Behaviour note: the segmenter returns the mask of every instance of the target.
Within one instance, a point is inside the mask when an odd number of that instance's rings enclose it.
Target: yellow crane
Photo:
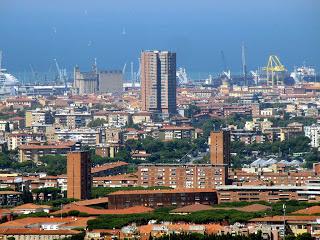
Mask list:
[[[268,61],[267,66],[262,69],[265,70],[267,75],[267,85],[270,86],[274,87],[274,85],[279,85],[283,83],[284,71],[285,73],[286,69],[279,59],[276,55],[270,55]]]

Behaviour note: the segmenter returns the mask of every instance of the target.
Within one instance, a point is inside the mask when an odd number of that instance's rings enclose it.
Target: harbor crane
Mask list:
[[[66,69],[60,69],[59,65],[56,59],[54,59],[55,64],[59,75],[59,82],[65,85],[65,92],[67,89],[67,78]]]
[[[267,85],[270,86],[274,87],[276,85],[280,85],[284,82],[283,81],[284,76],[283,75],[286,70],[286,69],[279,59],[276,55],[270,55],[268,61],[267,66],[262,69],[266,71],[267,79]]]
[[[125,75],[126,65],[128,64],[125,63],[122,70],[122,75],[124,76]]]
[[[36,72],[35,72],[33,67],[32,64],[29,64],[29,68],[30,67],[33,79],[33,80],[37,82],[37,76]]]

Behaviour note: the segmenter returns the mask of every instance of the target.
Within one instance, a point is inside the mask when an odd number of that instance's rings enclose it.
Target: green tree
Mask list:
[[[91,121],[88,125],[88,127],[94,128],[96,127],[100,127],[107,123],[107,122],[106,120],[101,118],[97,118],[97,119]]]
[[[201,109],[197,106],[193,104],[191,104],[187,107],[189,108],[186,110],[186,116],[190,118],[197,114],[199,114],[201,111]]]

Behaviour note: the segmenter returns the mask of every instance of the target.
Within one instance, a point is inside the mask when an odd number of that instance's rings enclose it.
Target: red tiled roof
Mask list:
[[[190,205],[179,208],[177,208],[171,211],[171,212],[178,213],[188,213],[200,211],[211,210],[213,209],[213,207],[209,205],[197,204],[192,204],[194,205]]]
[[[14,208],[11,210],[17,211],[15,210],[20,210],[35,209],[51,209],[52,207],[53,206],[45,205],[38,205],[31,203],[28,203],[21,205]]]
[[[293,214],[308,214],[306,215],[319,214],[320,212],[320,206],[314,206],[304,209],[299,210],[292,213]]]
[[[108,163],[106,164],[94,167],[91,169],[91,173],[95,173],[99,172],[104,171],[115,168],[128,165],[128,163],[121,161],[116,162]]]
[[[79,234],[79,231],[65,229],[57,230],[48,230],[29,228],[3,228],[5,229],[0,229],[0,235],[74,235]]]
[[[67,213],[70,211],[77,211],[86,213],[90,215],[104,215],[108,214],[110,215],[117,214],[121,215],[122,214],[131,214],[144,213],[153,211],[153,209],[148,207],[140,206],[131,207],[123,209],[98,209],[85,206],[83,206],[72,203],[67,205],[62,209],[52,213],[58,215],[58,214]]]
[[[87,221],[95,218],[93,217],[76,217],[78,218],[70,217],[63,218],[57,217],[27,217],[29,218],[18,219],[0,224],[0,228],[23,228],[29,225],[43,223],[60,223],[64,226],[68,225],[69,226],[76,226],[83,227],[87,226]]]
[[[289,215],[291,216],[271,216],[259,218],[255,218],[248,221],[253,222],[283,222],[284,220],[289,221],[315,221],[318,219],[320,219],[320,216],[293,216]]]
[[[99,204],[104,203],[108,203],[108,197],[101,197],[103,198],[98,198],[86,200],[80,201],[75,202],[74,204],[81,206],[87,206]]]
[[[25,150],[40,149],[38,150],[47,149],[67,149],[71,148],[74,143],[70,144],[72,143],[61,143],[63,144],[59,144],[53,145],[54,144],[48,145],[37,145],[27,144],[19,146],[19,149]]]

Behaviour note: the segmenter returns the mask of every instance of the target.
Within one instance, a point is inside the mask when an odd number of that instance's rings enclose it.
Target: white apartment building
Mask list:
[[[312,124],[314,125],[304,127],[305,135],[306,137],[310,138],[311,142],[312,143],[310,143],[312,147],[317,148],[319,147],[320,127],[320,125],[318,125]]]

